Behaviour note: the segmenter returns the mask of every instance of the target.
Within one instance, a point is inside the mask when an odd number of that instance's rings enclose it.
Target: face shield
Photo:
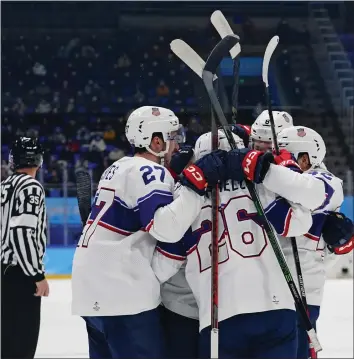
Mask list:
[[[185,143],[186,139],[186,132],[183,126],[184,125],[179,125],[179,127],[177,131],[174,131],[170,133],[167,137],[167,141],[174,141],[180,145]]]

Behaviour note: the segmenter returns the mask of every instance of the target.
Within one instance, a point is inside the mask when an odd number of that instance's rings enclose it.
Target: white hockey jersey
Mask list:
[[[199,319],[198,308],[197,304],[192,291],[186,279],[185,274],[185,262],[175,275],[170,278],[165,282],[161,286],[161,299],[164,306],[169,310],[177,314],[193,319]],[[175,196],[178,196],[180,191],[182,187],[180,183],[175,184]]]
[[[219,239],[219,315],[220,321],[239,314],[260,312],[281,309],[294,309],[293,300],[273,251],[245,184],[232,181],[228,181],[220,188]],[[200,330],[210,325],[211,238],[211,206],[209,201],[202,209],[200,214],[182,240],[177,243],[158,243],[153,260],[153,268],[159,280],[163,283],[176,273],[186,261],[186,278],[194,294],[199,310]],[[310,190],[304,192],[297,192],[297,196],[288,195],[299,204],[290,203],[271,192],[263,185],[258,186],[262,203],[266,210],[267,216],[278,234],[290,236],[306,233],[312,225],[311,212],[298,205],[303,202],[310,203],[308,197]],[[286,180],[294,178],[290,170],[271,165],[270,171],[274,171],[272,181],[275,186]],[[299,178],[300,174],[295,174],[295,179],[302,180],[303,184],[310,182],[308,178]],[[323,189],[323,185],[316,180],[311,183],[316,187]],[[292,190],[291,182],[288,186],[288,191]],[[319,200],[314,200],[313,207]]]
[[[314,210],[312,214],[313,218],[313,224],[307,233],[302,236],[296,238],[307,301],[308,305],[313,305],[320,306],[322,301],[326,274],[326,261],[335,261],[335,258],[328,258],[335,256],[328,253],[325,242],[321,236],[323,227],[326,217],[326,212],[338,210],[344,199],[342,181],[326,170],[320,168],[308,171],[306,174],[319,179],[325,184],[326,194],[325,202],[318,208]],[[295,282],[298,287],[297,275],[290,241],[281,241],[283,250]]]
[[[181,187],[178,198],[174,199],[174,180],[168,171],[162,166],[141,157],[124,157],[107,169],[101,177],[90,216],[84,229],[74,256],[72,276],[72,308],[73,314],[85,316],[106,316],[135,314],[158,307],[160,300],[160,284],[150,266],[157,239],[162,242],[177,242],[185,233],[200,211],[205,199],[187,188]]]

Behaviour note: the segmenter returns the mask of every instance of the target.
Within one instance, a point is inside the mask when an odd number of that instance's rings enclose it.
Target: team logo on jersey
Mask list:
[[[303,137],[306,136],[306,133],[304,129],[302,128],[298,129],[297,130],[297,134],[299,137]]]
[[[95,302],[93,308],[96,312],[100,310],[100,307],[98,302]]]
[[[156,116],[160,116],[160,113],[159,108],[152,108],[152,115]]]

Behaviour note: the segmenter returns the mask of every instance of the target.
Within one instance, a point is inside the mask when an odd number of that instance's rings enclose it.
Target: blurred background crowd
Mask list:
[[[125,121],[131,110],[145,104],[168,107],[176,112],[185,128],[188,144],[193,144],[198,136],[210,129],[210,105],[199,78],[170,51],[169,43],[176,38],[185,39],[204,59],[220,38],[209,22],[210,14],[217,9],[222,10],[235,32],[240,35],[242,47],[237,122],[250,125],[265,106],[263,85],[260,74],[263,54],[268,41],[275,34],[280,35],[280,43],[272,66],[271,81],[274,109],[284,109],[293,115],[294,123],[312,127],[323,135],[327,148],[326,164],[332,172],[344,179],[346,194],[352,194],[354,98],[354,26],[352,20],[354,7],[352,2],[320,3],[292,2],[262,3],[262,7],[256,7],[254,2],[210,2],[156,3],[138,2],[76,2],[16,3],[2,3],[2,28],[1,159],[1,181],[11,173],[7,161],[10,144],[15,135],[38,136],[46,149],[44,164],[39,176],[49,197],[74,197],[75,170],[81,167],[90,168],[94,184],[108,165],[131,151],[124,134]],[[221,68],[226,90],[223,97],[231,101],[234,75],[231,59],[225,59]],[[224,100],[223,105],[226,113],[231,116],[230,106]]]

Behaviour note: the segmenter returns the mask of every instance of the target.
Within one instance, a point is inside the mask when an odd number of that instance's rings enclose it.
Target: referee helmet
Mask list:
[[[9,164],[11,169],[14,170],[18,169],[25,168],[41,167],[43,160],[43,151],[42,147],[36,138],[20,137],[13,142],[9,155]]]

